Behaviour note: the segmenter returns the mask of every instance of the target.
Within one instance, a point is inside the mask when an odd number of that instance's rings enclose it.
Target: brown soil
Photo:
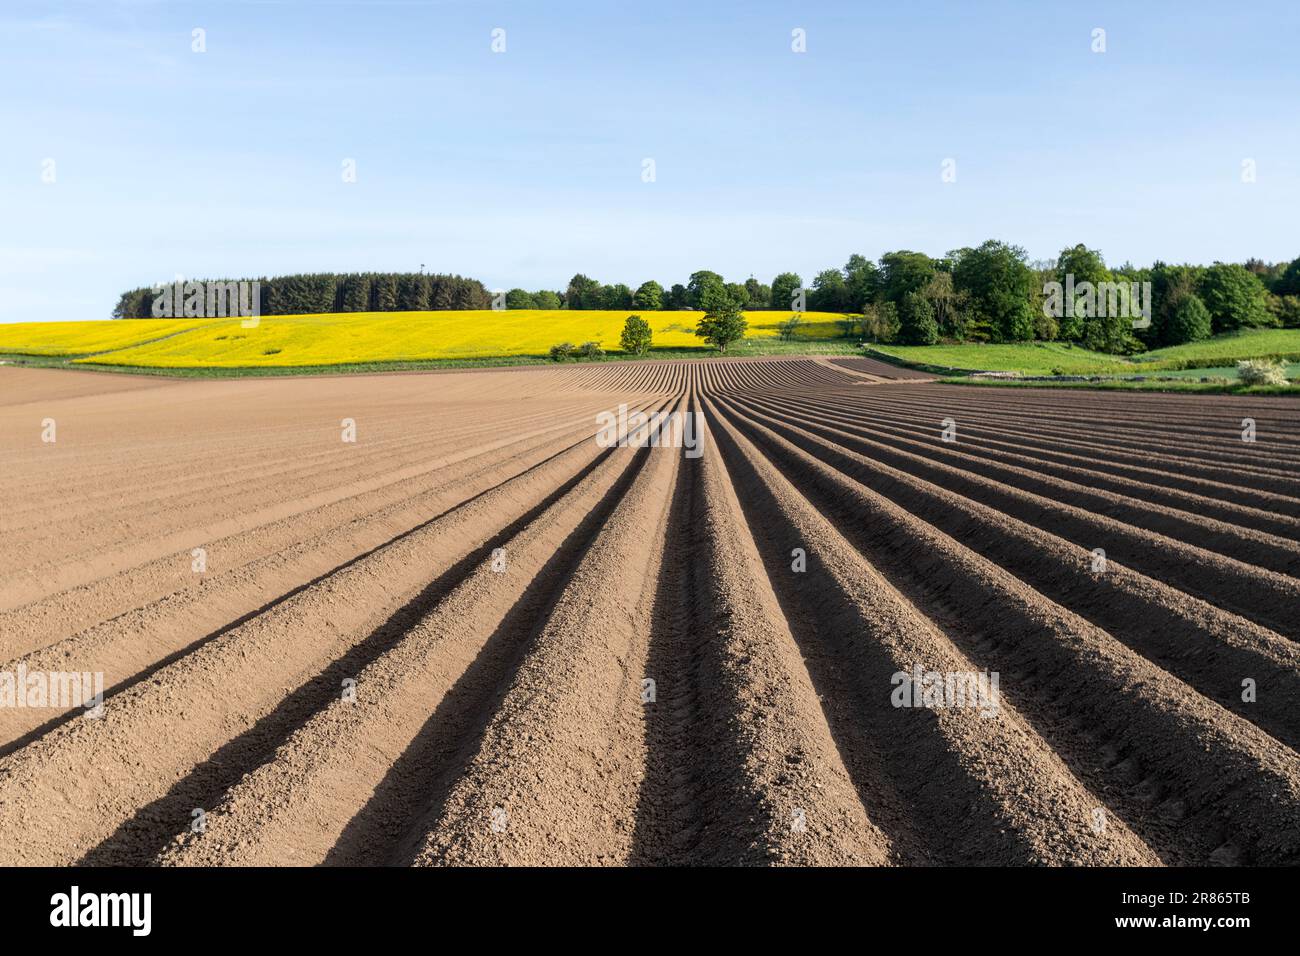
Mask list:
[[[0,864],[601,865],[1298,864],[1300,856],[1300,404],[1289,400],[952,388],[873,360],[780,358],[611,364],[409,375],[198,382],[0,367],[0,659],[1,673],[102,672],[107,700],[98,720],[76,708],[0,706]],[[603,448],[595,441],[596,415],[624,404],[649,411],[693,411],[708,425],[701,458],[670,448]],[[998,672],[999,709],[893,707],[894,675],[915,668],[943,673]],[[1240,440],[1244,417],[1256,419],[1257,441]],[[356,420],[357,442],[342,441],[342,419]],[[57,442],[41,441],[45,418],[56,420]]]

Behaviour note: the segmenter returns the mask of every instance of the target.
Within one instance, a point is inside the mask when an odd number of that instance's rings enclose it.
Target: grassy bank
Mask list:
[[[911,366],[938,371],[1014,371],[1029,375],[1047,375],[1059,368],[1063,374],[1087,374],[1120,373],[1132,367],[1121,358],[1061,343],[1047,342],[996,344],[967,343],[950,345],[919,346],[871,345],[868,350],[897,359]]]
[[[1090,351],[1080,346],[1053,342],[998,344],[971,343],[925,346],[871,345],[868,349],[917,367],[959,371],[1009,371],[1029,375],[1119,375],[1200,369],[1235,368],[1235,361],[1256,358],[1269,358],[1300,362],[1300,329],[1269,329],[1242,332],[1125,357]]]
[[[1010,379],[981,379],[962,376],[951,376],[939,379],[940,383],[979,387],[1038,388],[1170,393],[1190,393],[1300,397],[1300,382],[1284,386],[1244,386],[1239,383],[1166,380],[1145,380],[1101,379],[1085,381],[1022,380]]]
[[[940,374],[946,383],[1030,387],[1268,395],[1300,395],[1300,381],[1287,386],[1244,386],[1238,381],[1237,360],[1270,359],[1282,361],[1290,378],[1300,378],[1300,329],[1268,329],[1242,332],[1125,357],[1099,353],[1065,343],[963,344],[924,346],[866,345],[866,353],[890,361]],[[1014,373],[1031,378],[1025,380],[985,379],[970,377],[981,371]],[[1032,379],[1036,376],[1089,376],[1089,381],[1067,381],[1054,378]]]

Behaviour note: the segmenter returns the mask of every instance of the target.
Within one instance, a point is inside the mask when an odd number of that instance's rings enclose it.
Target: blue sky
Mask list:
[[[880,3],[676,2],[629,3],[301,2],[5,1],[0,8],[0,321],[105,318],[123,289],[172,279],[368,269],[461,272],[494,287],[562,288],[577,270],[606,282],[677,281],[704,267],[735,280],[842,265],[849,256],[909,247],[933,254],[993,237],[1017,243],[1041,259],[1079,241],[1100,248],[1110,262],[1290,259],[1300,254],[1299,4],[1289,3],[901,2]],[[806,30],[807,53],[791,52],[792,29]],[[1095,27],[1106,29],[1106,53],[1091,52]],[[206,30],[206,53],[191,52],[194,28]],[[506,52],[492,53],[492,29],[505,29]],[[1242,183],[1242,160],[1254,159],[1257,181]],[[356,160],[357,182],[343,183],[343,160]],[[956,160],[956,182],[942,182],[941,163]],[[655,161],[655,182],[642,182],[645,158]],[[52,158],[55,182],[41,181]]]

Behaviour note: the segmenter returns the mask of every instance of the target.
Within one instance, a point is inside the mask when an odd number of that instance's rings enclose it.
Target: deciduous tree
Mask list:
[[[1000,342],[1030,341],[1034,337],[1035,327],[1031,304],[1034,275],[1026,263],[1026,255],[1024,249],[990,239],[977,248],[964,250],[953,264],[953,287],[968,296],[972,312],[986,322],[992,338]]]
[[[620,348],[626,353],[634,355],[643,355],[652,345],[652,331],[650,325],[639,315],[630,315],[626,320],[620,338]]]
[[[662,308],[664,293],[662,286],[654,280],[648,280],[638,287],[633,297],[633,307],[646,310],[657,311]]]

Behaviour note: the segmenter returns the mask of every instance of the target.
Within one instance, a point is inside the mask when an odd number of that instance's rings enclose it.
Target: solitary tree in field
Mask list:
[[[801,316],[797,313],[778,325],[778,333],[782,341],[790,341],[802,322]]]
[[[638,315],[632,315],[627,318],[621,334],[620,347],[626,353],[634,355],[642,355],[650,348],[652,340],[652,330],[648,323]]]
[[[743,338],[747,325],[741,308],[743,303],[739,301],[728,292],[724,286],[716,286],[705,291],[700,305],[705,309],[705,315],[698,323],[695,334],[724,353],[729,344]]]

